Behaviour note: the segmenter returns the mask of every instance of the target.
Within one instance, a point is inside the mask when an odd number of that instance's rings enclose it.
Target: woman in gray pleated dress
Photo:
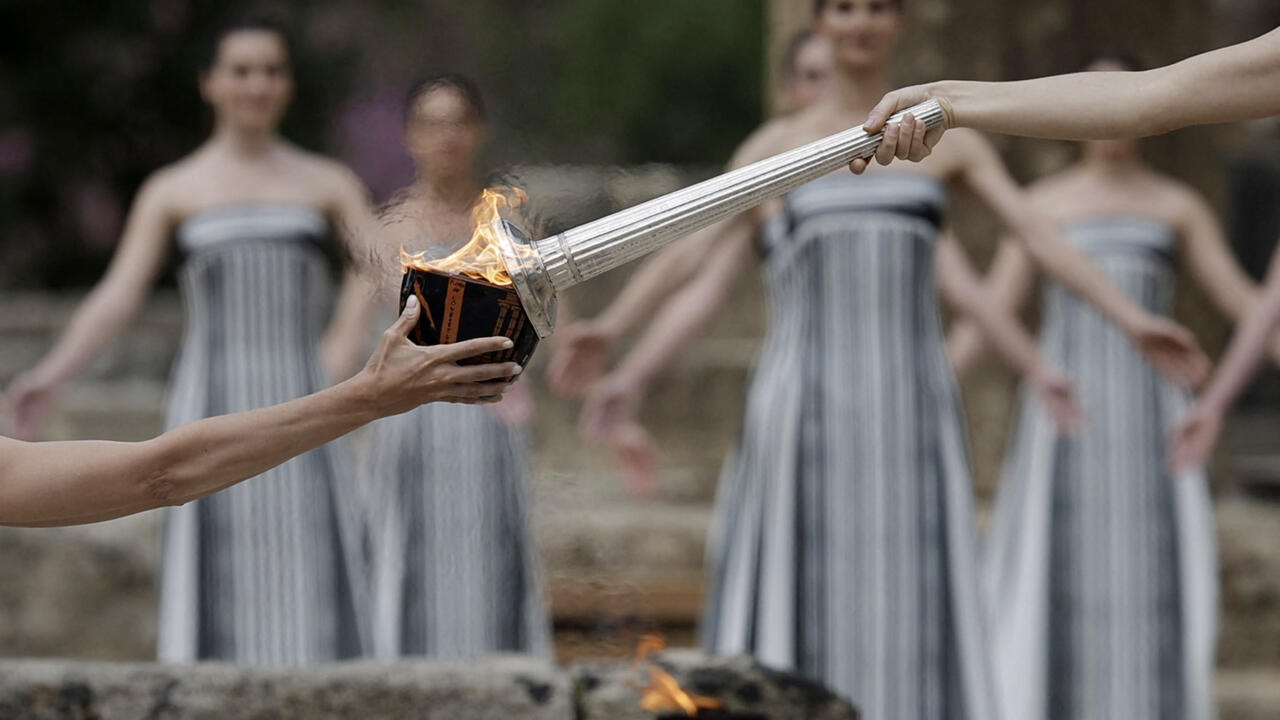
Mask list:
[[[1044,291],[1042,350],[1076,379],[1085,414],[1083,430],[1074,437],[1057,436],[1035,405],[1024,402],[998,495],[986,565],[986,588],[996,617],[994,655],[1007,718],[1209,718],[1214,716],[1212,695],[1217,577],[1211,510],[1204,471],[1170,472],[1168,434],[1188,404],[1185,394],[1164,381],[1109,322],[1053,284]],[[1146,168],[1132,140],[1085,143],[1081,162],[1034,185],[1032,197],[1124,292],[1149,311],[1167,316],[1172,311],[1177,263],[1180,258],[1226,316],[1234,320],[1246,313],[1256,289],[1233,261],[1207,203],[1193,191]],[[1005,246],[992,269],[994,289],[1014,306],[1026,295],[1033,277],[1017,248]],[[958,327],[952,339],[959,368],[966,369],[976,357],[973,330]],[[1096,70],[1133,70],[1132,62],[1106,59],[1089,66]]]
[[[543,599],[538,562],[529,524],[527,502],[528,454],[520,387],[494,408],[440,404],[373,424],[370,492],[374,499],[374,647],[378,657],[421,656],[455,658],[502,651],[547,654],[550,649],[550,622]],[[417,181],[387,207],[384,217],[389,242],[434,258],[445,256],[470,237],[470,212],[482,188],[475,168],[488,133],[484,102],[476,86],[464,76],[443,73],[418,82],[407,97],[406,143],[417,169]]]
[[[125,329],[141,305],[175,239],[181,259],[178,278],[188,320],[170,390],[168,428],[215,415],[265,407],[315,392],[327,384],[318,351],[334,289],[323,245],[335,225],[351,225],[371,218],[362,186],[339,164],[300,150],[278,136],[277,127],[291,94],[288,47],[281,29],[267,20],[251,19],[229,24],[217,35],[201,75],[201,91],[215,112],[213,136],[192,154],[152,176],[138,193],[119,249],[108,272],[78,312],[56,348],[19,383],[27,424],[36,424],[59,388]],[[362,654],[365,641],[365,569],[359,537],[362,514],[340,452],[332,444],[306,454],[224,493],[170,510],[166,515],[160,580],[159,657],[166,661],[218,660],[278,666],[318,663]]]
[[[734,279],[751,263],[753,238],[761,224],[769,224],[762,261],[768,294],[770,327],[748,393],[741,444],[723,472],[708,547],[710,592],[703,622],[704,647],[714,653],[749,653],[768,665],[799,670],[850,698],[868,718],[998,718],[988,647],[989,631],[980,597],[968,458],[959,401],[945,352],[934,287],[934,255],[951,241],[941,234],[949,182],[968,187],[1024,239],[1046,268],[1124,321],[1133,339],[1150,350],[1179,344],[1178,361],[1197,354],[1183,343],[1149,343],[1152,338],[1182,338],[1183,332],[1135,307],[1033,212],[985,140],[975,134],[952,135],[911,172],[837,173],[796,189],[783,202],[734,218],[688,243],[706,243],[706,260],[617,368],[589,391],[584,422],[601,433],[637,408],[654,378],[730,294]],[[882,0],[819,1],[817,26],[833,43],[837,73],[827,97],[806,111],[768,123],[741,147],[733,163],[746,163],[855,125],[882,94],[888,57],[904,20],[900,5]]]

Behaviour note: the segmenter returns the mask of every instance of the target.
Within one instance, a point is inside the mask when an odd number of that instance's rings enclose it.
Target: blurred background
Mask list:
[[[548,232],[571,226],[710,175],[772,109],[781,51],[812,13],[808,0],[653,0],[642,4],[568,0],[296,1],[267,4],[293,29],[298,94],[285,125],[285,136],[349,163],[381,200],[411,178],[401,143],[402,92],[418,75],[445,69],[467,72],[485,89],[497,123],[492,161],[527,183]],[[0,362],[0,386],[41,357],[112,254],[129,201],[146,174],[192,150],[208,132],[209,116],[195,89],[198,43],[219,20],[264,4],[199,0],[122,0],[80,5],[73,14],[58,4],[0,4]],[[719,466],[738,429],[744,388],[763,324],[759,286],[748,282],[734,305],[668,380],[645,412],[663,450],[660,493],[640,502],[624,494],[610,456],[578,440],[575,406],[546,393],[538,371],[527,374],[537,399],[535,513],[555,618],[559,657],[628,654],[640,633],[660,629],[677,645],[691,643],[702,600],[702,545]],[[940,78],[1012,79],[1069,71],[1099,49],[1130,52],[1152,66],[1260,34],[1280,23],[1280,8],[1271,0],[909,0],[908,48],[896,65],[902,83]],[[158,513],[102,525],[57,531],[0,530],[0,655],[150,660],[153,656]],[[1234,703],[1267,702],[1280,709],[1280,374],[1264,374],[1238,412],[1214,466],[1223,591],[1219,686],[1227,717]],[[1246,125],[1193,129],[1149,141],[1144,150],[1153,163],[1213,198],[1244,268],[1258,277],[1280,233],[1280,124],[1273,120]],[[161,429],[165,386],[181,326],[181,310],[170,278],[154,296],[140,322],[64,398],[51,437],[140,439]],[[964,388],[979,499],[984,507],[992,495],[1015,401],[1015,381],[993,364],[976,373]],[[994,137],[1017,176],[1028,182],[1074,158],[1070,144]],[[980,266],[987,264],[996,240],[993,222],[961,196],[955,206],[958,232]],[[1217,353],[1229,329],[1192,289],[1180,294],[1179,316]],[[572,306],[589,316],[616,292],[631,267],[574,290]]]

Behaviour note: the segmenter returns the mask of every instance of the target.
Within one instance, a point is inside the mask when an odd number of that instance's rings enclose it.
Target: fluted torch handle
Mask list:
[[[847,166],[855,158],[873,156],[884,133],[869,134],[860,127],[838,133],[640,204],[535,243],[554,287],[560,291],[652,252],[677,239],[781,195],[801,185]],[[945,115],[937,100],[931,100],[895,114],[888,122],[897,124],[908,112],[931,129],[945,122]]]

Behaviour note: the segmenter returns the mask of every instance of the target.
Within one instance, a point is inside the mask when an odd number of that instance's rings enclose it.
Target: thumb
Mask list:
[[[902,104],[899,97],[901,91],[896,91],[885,95],[879,103],[872,109],[863,125],[863,129],[869,133],[875,133],[882,130],[890,117],[899,109]]]
[[[416,295],[410,295],[406,301],[404,309],[399,317],[389,330],[399,337],[407,337],[412,329],[416,324],[420,315],[420,305]]]

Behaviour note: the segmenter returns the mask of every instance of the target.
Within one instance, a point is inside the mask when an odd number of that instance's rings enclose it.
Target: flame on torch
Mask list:
[[[702,709],[723,709],[723,702],[714,698],[691,694],[683,689],[675,678],[649,659],[655,653],[665,649],[665,641],[657,635],[647,635],[642,637],[637,649],[636,665],[644,664],[648,667],[649,685],[641,689],[642,697],[639,704],[642,709],[652,712],[679,711],[690,717],[696,717]]]
[[[503,212],[520,208],[527,200],[527,195],[521,188],[505,187],[485,188],[471,212],[471,238],[457,250],[445,258],[437,260],[427,260],[426,251],[410,253],[402,247],[400,251],[402,268],[406,271],[411,268],[448,274],[461,275],[484,281],[494,285],[509,286],[513,284],[504,261],[497,228],[497,222],[503,218]]]

